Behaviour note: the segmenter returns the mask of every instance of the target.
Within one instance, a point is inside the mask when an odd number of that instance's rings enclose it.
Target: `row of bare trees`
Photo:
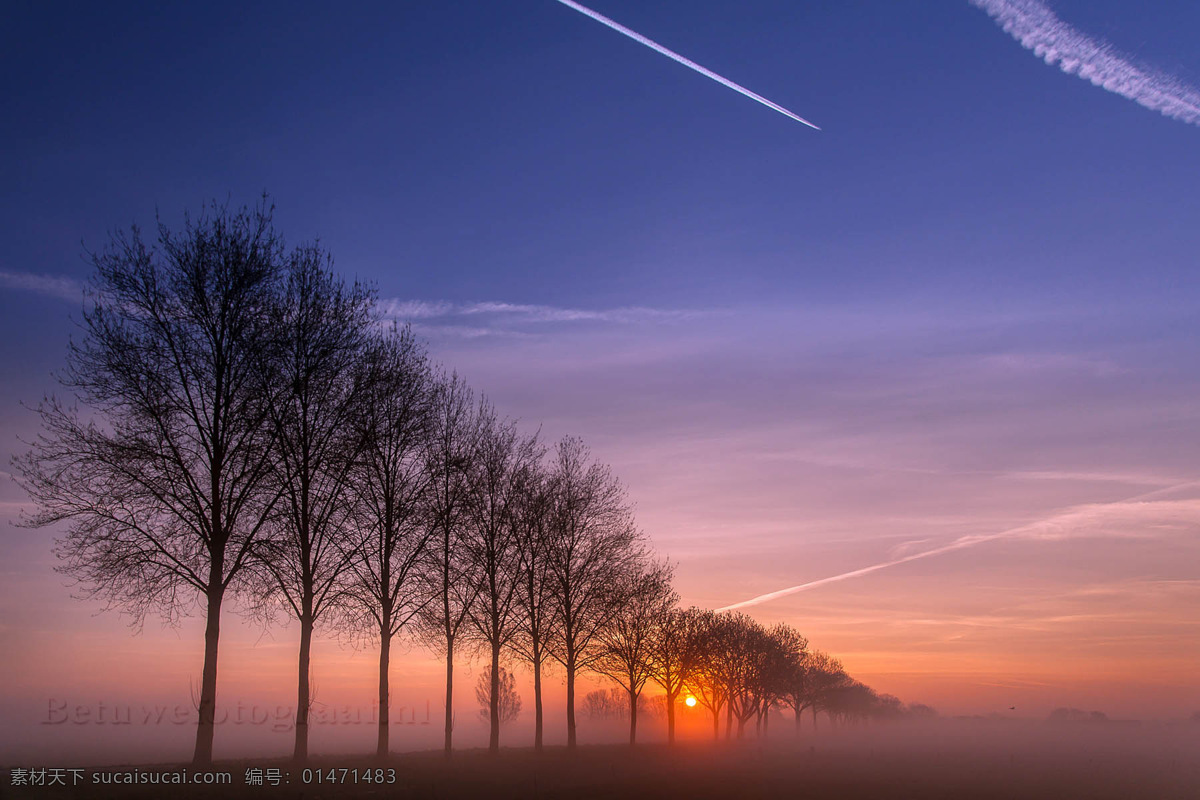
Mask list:
[[[819,711],[826,714],[832,724],[878,719],[922,719],[935,715],[934,710],[922,705],[906,706],[892,695],[881,695],[848,674],[839,661],[823,651],[809,649],[807,639],[787,624],[765,627],[744,613],[677,607],[677,598],[669,588],[669,571],[658,567],[629,577],[643,582],[641,590],[628,596],[633,599],[612,618],[593,669],[614,679],[628,700],[622,716],[630,721],[630,743],[636,740],[638,714],[645,706],[641,690],[651,682],[662,688],[669,743],[675,741],[677,712],[682,696],[689,695],[712,716],[714,738],[721,737],[720,722],[725,717],[725,738],[743,738],[747,723],[754,720],[757,735],[766,735],[771,710],[790,709],[799,734],[804,712],[810,711],[815,728]],[[601,691],[591,703],[606,712],[612,700]]]
[[[661,585],[663,589],[639,592],[637,601],[623,608],[613,622],[596,668],[616,681],[629,696],[630,743],[636,740],[638,697],[651,680],[663,690],[666,710],[668,742],[675,742],[676,712],[681,695],[689,694],[712,715],[714,737],[719,737],[722,714],[726,721],[725,736],[729,739],[736,723],[737,738],[742,738],[746,723],[753,718],[761,731],[771,707],[788,706],[794,711],[798,726],[804,709],[826,709],[832,689],[850,680],[837,661],[818,651],[809,652],[807,639],[784,623],[768,629],[741,612],[718,612],[695,608],[680,609],[664,574],[644,573],[641,579]]]
[[[492,698],[496,698],[501,657],[514,653],[529,661],[537,677],[537,728],[541,740],[540,670],[549,658],[562,662],[571,695],[576,675],[596,660],[602,634],[632,583],[625,578],[649,557],[622,487],[576,438],[565,438],[550,453],[453,375],[440,374],[408,331],[383,324],[371,290],[339,279],[319,246],[285,248],[265,204],[253,209],[211,208],[177,233],[161,223],[152,243],[137,228],[114,236],[108,248],[92,255],[96,272],[82,312],[83,340],[72,345],[62,381],[79,405],[48,397],[39,407],[44,430],[16,466],[38,509],[27,524],[69,526],[57,546],[63,571],[140,623],[149,611],[176,617],[199,604],[207,618],[195,761],[212,760],[221,611],[232,596],[266,620],[282,614],[299,623],[295,758],[307,757],[313,633],[322,627],[373,634],[379,641],[379,751],[387,752],[390,648],[393,638],[409,627],[447,659],[445,749],[452,748],[454,655],[465,646],[482,649],[492,658]],[[491,748],[498,748],[499,714],[492,713]],[[575,742],[575,715],[568,709],[568,739]]]
[[[440,372],[408,330],[384,323],[370,288],[341,280],[318,245],[286,249],[265,204],[235,212],[215,205],[176,233],[161,223],[152,244],[135,228],[92,256],[96,271],[82,314],[83,340],[72,345],[61,381],[79,406],[49,396],[39,407],[44,430],[16,467],[38,508],[28,525],[67,524],[57,547],[63,572],[140,623],[150,611],[174,618],[199,606],[207,620],[194,761],[212,761],[221,612],[230,598],[265,621],[283,615],[299,623],[294,756],[307,758],[313,639],[319,628],[376,639],[379,649],[379,755],[388,753],[390,653],[395,637],[409,633],[446,659],[445,751],[453,749],[454,658],[466,649],[484,655],[490,665],[490,750],[500,748],[502,661],[527,663],[534,678],[535,748],[543,746],[543,673],[552,662],[565,672],[567,746],[576,746],[575,689],[578,675],[594,671],[616,680],[630,699],[630,742],[636,738],[638,698],[651,680],[663,686],[673,740],[675,700],[692,690],[729,731],[779,704],[815,711],[845,674],[787,626],[765,630],[744,615],[678,609],[670,566],[653,558],[620,482],[574,437],[548,447],[478,397],[457,375]]]

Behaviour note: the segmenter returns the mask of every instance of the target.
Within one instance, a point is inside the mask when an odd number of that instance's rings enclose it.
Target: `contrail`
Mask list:
[[[652,49],[705,76],[796,121],[817,130],[821,129],[807,120],[761,96],[709,70],[704,67],[597,12],[571,0],[557,0],[561,3]]]
[[[1065,510],[1052,515],[1042,520],[990,534],[963,536],[946,545],[899,558],[757,596],[753,598],[716,609],[718,612],[732,610],[756,605],[825,585],[861,576],[906,563],[971,547],[988,542],[1011,537],[1043,528],[1053,528],[1055,524],[1080,513],[1075,510]],[[1200,481],[1190,481],[1130,497],[1125,500],[1104,504],[1100,507],[1120,506],[1146,500],[1152,497],[1199,485]]]
[[[23,272],[11,272],[0,268],[0,287],[26,290],[73,302],[80,302],[84,296],[84,285],[76,280],[65,277]]]
[[[1065,73],[1078,75],[1094,84],[1171,118],[1200,126],[1200,92],[1170,75],[1137,65],[1106,43],[1092,39],[1063,22],[1040,0],[970,0],[972,4],[988,13],[1000,26],[1023,46],[1052,66],[1057,65]]]

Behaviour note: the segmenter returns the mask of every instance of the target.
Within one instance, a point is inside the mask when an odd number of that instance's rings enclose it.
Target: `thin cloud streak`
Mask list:
[[[411,326],[412,331],[417,334],[431,338],[443,338],[467,340],[482,339],[496,337],[520,337],[526,335],[515,332],[500,329],[453,325],[429,325],[413,322]]]
[[[407,321],[436,318],[446,316],[453,313],[455,307],[451,303],[392,299],[382,300],[380,306],[385,316],[395,319]]]
[[[1161,476],[1125,473],[1081,472],[1044,470],[1029,470],[998,473],[999,477],[1021,480],[1042,481],[1097,482],[1106,482],[1153,486],[1170,487],[1180,483],[1180,479],[1166,478]]]
[[[6,288],[30,291],[59,299],[75,302],[81,301],[83,296],[83,287],[81,283],[69,278],[40,274],[0,270],[0,285]]]
[[[682,319],[695,316],[698,312],[655,309],[643,307],[625,307],[603,310],[589,310],[525,304],[514,304],[498,302],[481,302],[460,307],[459,312],[466,315],[487,314],[505,315],[528,322],[565,322],[584,321],[617,322],[621,323],[648,320],[659,320]]]
[[[1200,91],[1169,75],[1149,68],[1138,66],[1110,45],[1087,36],[1062,21],[1040,0],[971,0],[971,4],[984,11],[1024,47],[1052,66],[1057,65],[1060,69],[1171,118],[1200,126]]]
[[[470,330],[469,338],[498,334],[511,333],[507,329],[515,326],[560,323],[579,323],[630,324],[681,321],[717,313],[712,311],[658,309],[634,306],[605,309],[585,309],[529,304],[518,304],[492,301],[457,304],[443,301],[417,301],[394,298],[381,301],[380,306],[385,318],[410,323],[425,330],[451,334]],[[491,324],[480,325],[482,319]]]
[[[815,130],[820,130],[819,127],[785,108],[707,69],[677,53],[593,10],[570,0],[557,0],[562,4],[567,6],[661,54],[731,89]]]
[[[1166,503],[1167,509],[1151,507],[1163,505],[1144,502],[1153,497],[1200,485],[1200,480],[1184,483],[1138,495],[1122,501],[1076,506],[1038,521],[991,534],[962,536],[946,545],[905,556],[765,594],[717,609],[723,612],[757,605],[814,588],[862,576],[903,564],[972,547],[997,540],[1018,538],[1045,541],[1067,538],[1072,531],[1121,512],[1152,510],[1183,511],[1193,519],[1200,508],[1200,501]]]

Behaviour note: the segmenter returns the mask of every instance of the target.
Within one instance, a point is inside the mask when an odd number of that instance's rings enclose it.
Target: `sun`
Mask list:
[[[690,695],[685,698],[685,705],[690,708],[697,706],[697,699],[693,696]]]

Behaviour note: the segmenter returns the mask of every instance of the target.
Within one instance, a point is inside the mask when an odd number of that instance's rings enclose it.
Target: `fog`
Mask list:
[[[688,711],[681,715],[679,743],[666,746],[663,719],[652,714],[639,727],[639,745],[619,744],[629,733],[626,720],[596,720],[580,715],[580,748],[572,754],[563,747],[557,724],[548,726],[548,749],[539,757],[532,752],[529,719],[505,727],[505,747],[495,759],[486,755],[486,727],[476,720],[461,720],[456,730],[457,753],[448,762],[438,750],[441,733],[435,712],[426,726],[422,713],[393,727],[394,754],[386,763],[368,759],[375,731],[370,724],[314,724],[310,770],[378,767],[381,762],[396,771],[397,791],[415,797],[593,797],[597,796],[746,797],[1000,797],[1192,798],[1200,791],[1200,719],[1155,723],[1097,719],[1087,714],[1063,721],[985,717],[832,725],[822,714],[814,731],[810,714],[804,716],[799,732],[789,714],[772,713],[764,733],[749,725],[743,737],[713,741],[710,715]],[[96,723],[44,726],[55,733],[7,749],[2,760],[6,773],[16,767],[109,766],[124,764],[183,764],[194,731],[190,725],[102,725]],[[218,757],[213,769],[229,771],[236,791],[248,767],[279,768],[299,779],[301,767],[289,761],[291,742],[284,720],[254,726],[229,719],[218,725]],[[72,790],[79,796],[148,796],[143,792],[85,785]],[[329,796],[367,796],[370,786],[327,787]],[[231,791],[189,787],[186,796],[226,796]],[[15,796],[33,795],[37,787],[12,787]],[[124,714],[124,710],[105,707],[106,720]],[[562,708],[550,707],[547,715],[557,723]]]

